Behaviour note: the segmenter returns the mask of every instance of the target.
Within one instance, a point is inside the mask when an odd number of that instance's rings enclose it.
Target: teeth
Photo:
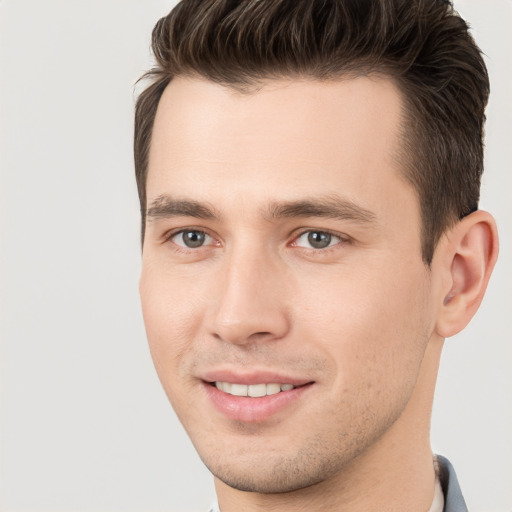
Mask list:
[[[249,385],[248,388],[248,396],[253,397],[262,397],[266,395],[267,393],[267,388],[266,384],[257,384],[253,385]]]
[[[218,389],[227,393],[231,393],[232,384],[227,382],[217,382],[215,383],[217,388]]]
[[[281,391],[281,387],[280,384],[267,384],[267,395],[273,395],[278,393]]]
[[[273,395],[283,391],[291,391],[295,386],[291,384],[280,384],[276,383],[264,384],[253,384],[249,385],[224,382],[215,382],[215,386],[220,390],[231,395],[244,397],[248,396],[251,397],[262,397],[268,395]]]
[[[235,396],[247,396],[248,390],[248,386],[243,384],[231,384],[231,390],[229,393]]]

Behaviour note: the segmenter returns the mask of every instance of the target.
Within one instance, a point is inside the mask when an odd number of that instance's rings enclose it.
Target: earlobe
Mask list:
[[[462,330],[469,322],[477,310],[481,302],[498,255],[498,237],[495,221],[489,213],[479,210],[464,218],[454,226],[448,235],[446,242],[441,249],[443,253],[441,260],[443,275],[443,284],[441,288],[440,312],[436,324],[436,332],[444,338],[452,336]]]

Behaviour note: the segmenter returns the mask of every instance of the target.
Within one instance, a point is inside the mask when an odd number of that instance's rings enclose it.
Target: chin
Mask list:
[[[219,480],[230,487],[241,491],[265,494],[277,494],[301,490],[318,484],[331,478],[343,469],[353,458],[356,454],[335,452],[331,447],[324,446],[322,450],[315,448],[300,450],[292,455],[278,454],[253,454],[246,453],[242,455],[227,454],[210,458],[203,458],[203,461],[213,475]]]
[[[250,469],[242,470],[232,467],[208,468],[214,475],[219,480],[230,487],[237,490],[247,492],[252,492],[262,494],[274,494],[285,493],[307,488],[317,484],[327,479],[329,471],[318,471],[318,469],[312,472],[310,467],[306,472],[303,468],[298,468],[291,465],[279,464],[279,469],[275,468],[270,468],[259,470]]]

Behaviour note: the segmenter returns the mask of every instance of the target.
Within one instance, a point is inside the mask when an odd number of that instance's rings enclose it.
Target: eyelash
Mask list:
[[[288,245],[300,249],[306,253],[318,255],[325,254],[337,249],[341,245],[352,244],[352,239],[344,234],[324,229],[307,228],[309,229],[303,229],[296,234]],[[167,232],[162,239],[164,243],[172,242],[174,251],[179,253],[188,254],[196,252],[200,249],[204,249],[221,245],[218,241],[215,244],[201,245],[197,247],[186,247],[175,242],[171,239],[181,234],[189,232],[194,232],[198,234],[202,234],[210,238],[215,241],[216,238],[203,229],[191,227],[187,227],[174,231]],[[319,248],[311,247],[305,247],[297,245],[298,240],[307,233],[318,233],[338,238],[338,242],[328,246]]]
[[[323,229],[308,228],[301,231],[293,238],[291,245],[297,247],[299,247],[303,250],[316,253],[325,253],[332,250],[335,250],[337,246],[351,243],[352,240],[348,236],[341,233]],[[317,233],[331,236],[337,238],[338,242],[323,248],[304,247],[296,245],[298,240],[303,236],[309,233]]]
[[[181,234],[189,232],[193,232],[198,234],[202,234],[214,240],[216,238],[203,229],[196,228],[192,227],[187,227],[175,231],[171,231],[166,233],[163,238],[163,242],[166,243],[171,242],[174,246],[175,250],[179,252],[184,252],[195,251],[202,248],[208,247],[211,245],[202,245],[196,248],[192,248],[180,245],[173,241],[173,238]]]
[[[298,248],[305,252],[312,254],[325,254],[337,249],[341,245],[350,244],[352,240],[344,234],[333,232],[335,231],[307,228],[309,229],[303,229],[293,237],[292,241],[287,245]],[[215,237],[211,235],[203,229],[189,227],[169,232],[164,235],[164,243],[171,242],[175,251],[181,253],[189,254],[198,250],[220,245],[219,242],[212,244],[200,245],[196,247],[188,247],[173,241],[173,238],[184,233],[194,233],[208,237],[215,241]],[[297,244],[300,238],[309,233],[315,233],[331,237],[335,237],[338,241],[325,247],[306,247]],[[329,244],[332,242],[329,239]]]

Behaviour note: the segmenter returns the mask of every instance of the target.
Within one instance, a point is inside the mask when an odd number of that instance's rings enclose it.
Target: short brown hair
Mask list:
[[[182,0],[169,14],[158,21],[152,33],[152,47],[157,66],[143,76],[152,82],[140,95],[136,105],[134,150],[136,175],[142,214],[142,237],[144,237],[148,157],[153,124],[160,97],[172,78],[179,75],[196,76],[249,93],[265,79],[290,77],[330,80],[347,75],[359,76],[374,73],[383,74],[393,79],[403,94],[405,104],[403,130],[402,159],[405,178],[413,185],[419,197],[422,220],[422,257],[430,265],[439,236],[453,223],[477,209],[483,163],[483,131],[489,88],[487,71],[479,49],[469,33],[467,24],[454,10],[450,2],[443,0]]]

